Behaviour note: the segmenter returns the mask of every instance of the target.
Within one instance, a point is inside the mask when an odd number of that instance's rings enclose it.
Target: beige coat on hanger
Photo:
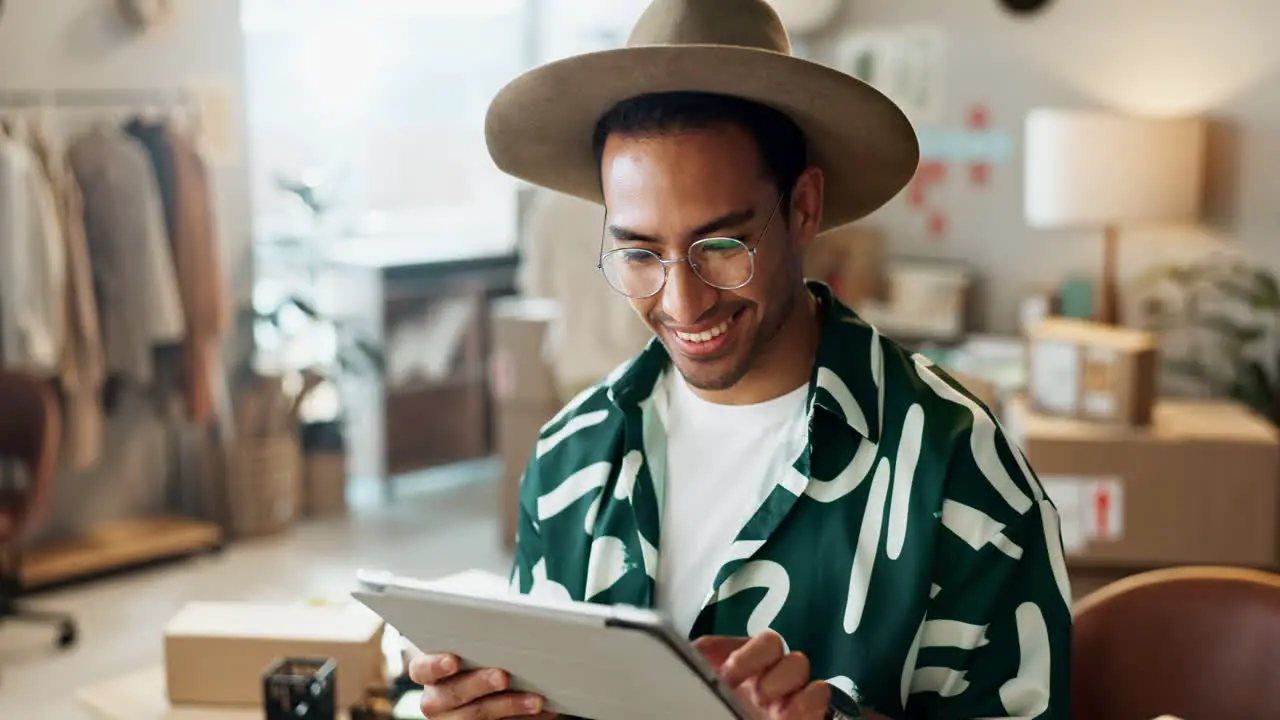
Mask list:
[[[66,278],[64,253],[53,193],[35,155],[26,143],[0,133],[0,366],[54,378],[60,370],[62,346],[66,330],[64,296]]]
[[[96,127],[73,142],[68,155],[85,200],[85,228],[98,292],[100,320],[108,372],[140,384],[150,384],[155,376],[153,353],[156,346],[181,343],[186,330],[173,257],[165,228],[161,202],[153,168],[142,145],[116,128]]]
[[[65,155],[44,128],[36,125],[30,135],[30,142],[53,189],[66,262],[65,310],[67,331],[63,348],[60,374],[64,411],[62,455],[69,468],[79,470],[95,465],[103,453],[103,415],[101,393],[106,371],[90,258],[84,230],[83,196]]]

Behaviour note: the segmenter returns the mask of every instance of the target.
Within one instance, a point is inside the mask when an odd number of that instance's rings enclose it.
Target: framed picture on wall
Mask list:
[[[943,85],[945,77],[945,30],[935,26],[906,26],[908,27],[858,30],[846,35],[836,43],[834,58],[836,68],[866,82],[887,95],[917,124],[935,124],[941,120],[943,109]]]

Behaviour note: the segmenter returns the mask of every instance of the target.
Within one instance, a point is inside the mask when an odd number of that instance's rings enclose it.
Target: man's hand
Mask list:
[[[720,677],[737,695],[758,720],[819,720],[826,716],[831,696],[830,687],[823,681],[811,681],[809,660],[800,652],[786,653],[782,638],[771,631],[752,638],[737,638],[710,636],[696,639],[692,645],[703,655]]]
[[[419,654],[409,662],[409,674],[412,681],[424,687],[421,705],[422,713],[432,720],[500,720],[505,718],[534,717],[544,720],[550,720],[556,716],[541,712],[545,701],[539,696],[508,691],[510,679],[503,670],[489,669],[460,672],[460,662],[456,656],[448,654]]]

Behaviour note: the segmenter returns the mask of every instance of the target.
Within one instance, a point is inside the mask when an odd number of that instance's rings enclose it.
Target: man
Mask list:
[[[1055,510],[1019,452],[983,406],[945,373],[881,336],[818,284],[806,284],[801,273],[803,248],[819,231],[859,219],[894,196],[912,176],[919,155],[912,128],[890,101],[851,77],[792,58],[778,18],[763,0],[654,0],[625,48],[544,66],[511,83],[495,100],[488,119],[490,149],[500,167],[533,182],[604,203],[607,217],[599,268],[610,286],[626,296],[656,336],[645,352],[570,403],[543,431],[523,480],[514,587],[540,597],[655,607],[665,611],[759,718],[1064,718],[1068,716],[1069,594]],[[537,713],[541,700],[506,691],[510,679],[499,670],[456,674],[456,657],[433,653],[414,660],[411,675],[425,686],[423,709],[433,719],[512,717]]]

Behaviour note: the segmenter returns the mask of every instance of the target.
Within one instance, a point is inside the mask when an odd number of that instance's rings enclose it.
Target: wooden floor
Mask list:
[[[401,485],[403,494],[391,507],[381,503],[376,490],[358,495],[350,518],[306,524],[283,536],[229,546],[224,553],[171,564],[40,595],[28,602],[30,607],[72,611],[80,623],[81,639],[75,649],[59,652],[52,647],[53,631],[10,623],[0,626],[0,718],[19,720],[97,720],[73,700],[74,689],[160,664],[162,628],[184,603],[193,600],[250,600],[287,601],[346,596],[358,568],[383,568],[423,577],[434,577],[474,568],[505,572],[510,562],[500,544],[496,511],[498,492],[492,466],[483,465],[421,476]]]

